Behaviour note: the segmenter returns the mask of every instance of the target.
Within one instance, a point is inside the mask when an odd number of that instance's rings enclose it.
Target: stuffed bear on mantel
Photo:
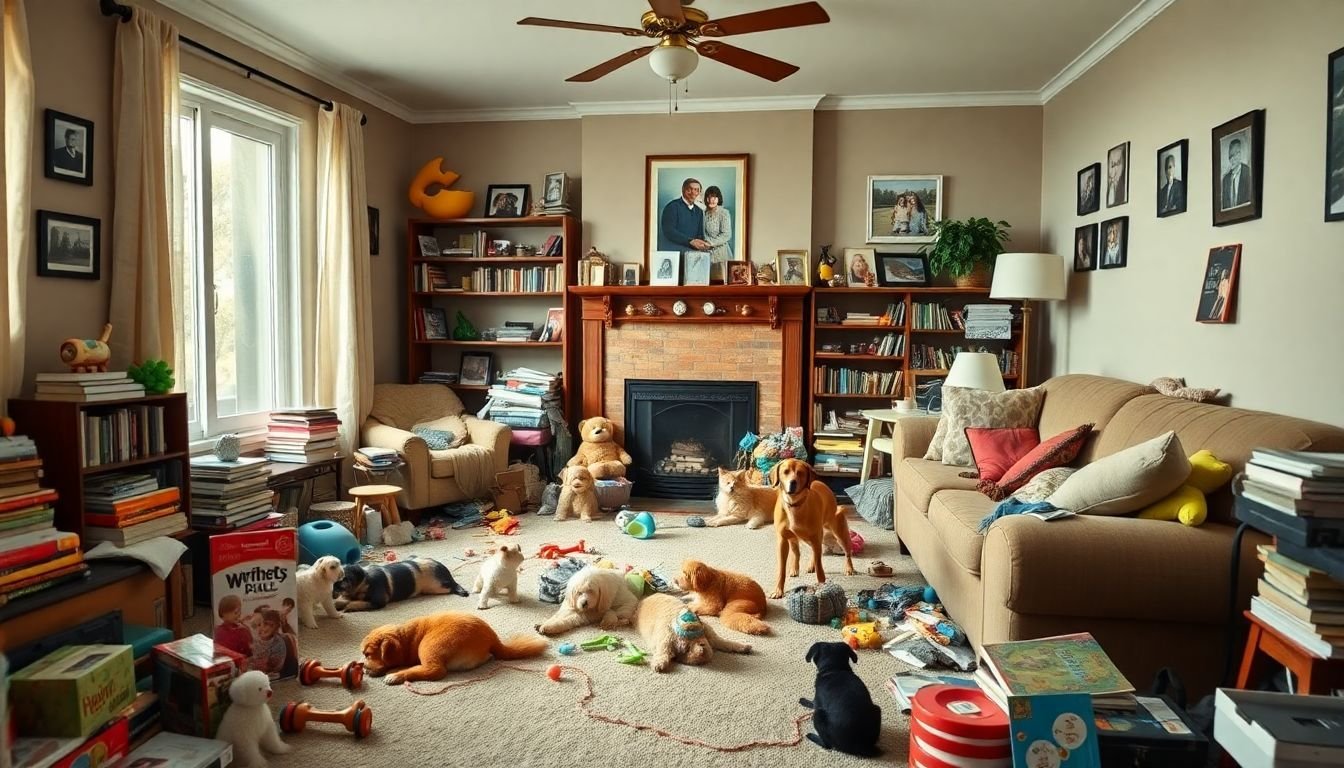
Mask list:
[[[626,467],[632,463],[632,457],[615,442],[613,424],[605,417],[592,417],[579,422],[578,429],[581,442],[576,453],[567,463],[568,467],[579,466],[586,467],[595,479],[611,479],[625,477]]]

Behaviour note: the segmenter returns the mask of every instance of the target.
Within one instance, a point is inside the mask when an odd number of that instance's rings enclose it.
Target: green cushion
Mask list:
[[[450,431],[418,425],[412,428],[412,432],[423,439],[430,450],[446,450],[454,445],[455,435]]]

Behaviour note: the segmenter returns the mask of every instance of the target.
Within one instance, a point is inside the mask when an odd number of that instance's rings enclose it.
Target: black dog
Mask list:
[[[337,597],[335,602],[338,610],[359,611],[381,609],[389,603],[424,594],[454,594],[465,597],[469,592],[456,582],[448,567],[431,558],[415,558],[407,560],[371,566],[345,565],[342,579],[333,587]]]
[[[816,733],[809,733],[806,738],[827,749],[834,749],[850,754],[867,757],[878,757],[882,751],[876,746],[881,730],[881,709],[873,703],[867,687],[852,670],[848,662],[857,663],[859,657],[851,647],[841,642],[817,642],[810,647],[804,661],[816,663],[817,671],[814,700],[800,698],[800,704],[815,710],[813,722]]]

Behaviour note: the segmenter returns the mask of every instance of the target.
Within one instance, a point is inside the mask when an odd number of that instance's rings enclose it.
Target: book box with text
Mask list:
[[[294,612],[297,598],[297,537],[293,527],[214,535],[210,540],[211,595],[213,635],[215,642],[248,659],[248,669],[266,672],[272,680],[296,676],[298,667],[297,616]]]

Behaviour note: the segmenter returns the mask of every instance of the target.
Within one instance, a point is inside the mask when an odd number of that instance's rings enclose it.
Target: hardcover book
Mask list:
[[[1013,763],[1014,768],[1039,768],[1043,766],[1070,768],[1100,768],[1100,757],[1090,695],[1082,693],[1010,696],[1008,700]]]
[[[294,677],[298,670],[297,616],[292,615],[297,599],[297,544],[295,528],[282,528],[213,535],[210,539],[210,558],[213,617],[213,637],[217,643],[248,658],[248,669],[264,671],[273,679]]]
[[[1134,688],[1109,658],[1089,632],[1046,638],[984,645],[981,655],[985,664],[1008,696],[1016,696],[1052,693],[1081,693],[1101,697],[1134,693]]]

